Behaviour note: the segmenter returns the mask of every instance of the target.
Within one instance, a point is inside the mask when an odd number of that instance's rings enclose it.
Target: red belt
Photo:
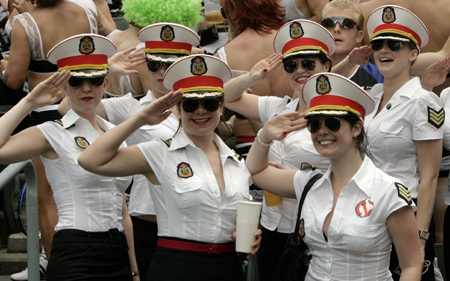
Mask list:
[[[234,252],[235,250],[235,243],[227,244],[211,244],[191,242],[160,238],[158,238],[158,242],[157,246],[159,247],[173,249],[186,251],[201,252],[209,254],[220,254]]]
[[[251,137],[239,136],[241,137],[237,137],[236,142],[239,143],[253,143],[255,139],[255,137]]]

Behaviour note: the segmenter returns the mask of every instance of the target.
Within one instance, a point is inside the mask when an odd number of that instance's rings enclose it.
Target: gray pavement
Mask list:
[[[10,280],[9,275],[0,275],[0,281],[11,281],[11,278]]]

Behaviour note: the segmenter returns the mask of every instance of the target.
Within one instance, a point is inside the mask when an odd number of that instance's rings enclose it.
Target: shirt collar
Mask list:
[[[172,138],[171,144],[169,150],[176,150],[188,147],[189,146],[198,149],[191,139],[187,136],[182,128],[181,128],[179,132]],[[238,162],[240,162],[235,152],[232,150],[222,141],[218,135],[214,134],[213,137],[213,142],[218,146],[222,164],[226,159],[230,158]]]
[[[67,129],[75,125],[79,122],[87,122],[87,120],[78,115],[76,112],[71,109],[69,109],[69,111],[62,117],[61,121],[64,129]],[[106,131],[111,129],[115,126],[113,125],[97,115],[96,118],[97,123],[102,130]]]

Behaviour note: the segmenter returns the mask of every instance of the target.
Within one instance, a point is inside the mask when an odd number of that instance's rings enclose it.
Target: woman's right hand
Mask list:
[[[264,125],[263,129],[260,133],[260,139],[265,143],[269,143],[273,140],[281,140],[285,138],[288,134],[294,131],[299,130],[306,127],[306,119],[304,119],[305,114],[297,112],[286,113],[277,115],[268,120]]]
[[[155,125],[160,123],[166,119],[172,113],[169,109],[177,105],[180,100],[182,99],[183,95],[183,90],[178,90],[176,91],[171,91],[167,94],[159,98],[150,104],[141,111],[140,115],[140,119],[146,124],[151,125]]]
[[[266,58],[260,61],[256,64],[252,68],[249,73],[250,77],[254,83],[264,80],[267,76],[268,77],[282,62],[283,55],[277,53],[273,53],[273,54]]]
[[[71,72],[68,70],[62,70],[64,71],[54,73],[54,74],[42,82],[37,85],[37,86],[24,98],[36,108],[44,106],[53,104],[57,102],[61,99],[62,94],[65,89],[63,88],[66,84],[71,76]]]

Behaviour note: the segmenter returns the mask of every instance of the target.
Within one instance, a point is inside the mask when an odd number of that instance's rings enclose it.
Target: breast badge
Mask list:
[[[358,203],[355,209],[356,213],[359,217],[364,218],[368,217],[372,212],[374,207],[374,203],[369,198],[366,199]]]
[[[177,165],[177,171],[178,177],[183,178],[188,178],[193,176],[193,172],[190,166],[190,164],[183,162]]]
[[[74,138],[77,145],[78,146],[82,148],[87,148],[90,144],[86,138],[84,137],[78,136]]]

